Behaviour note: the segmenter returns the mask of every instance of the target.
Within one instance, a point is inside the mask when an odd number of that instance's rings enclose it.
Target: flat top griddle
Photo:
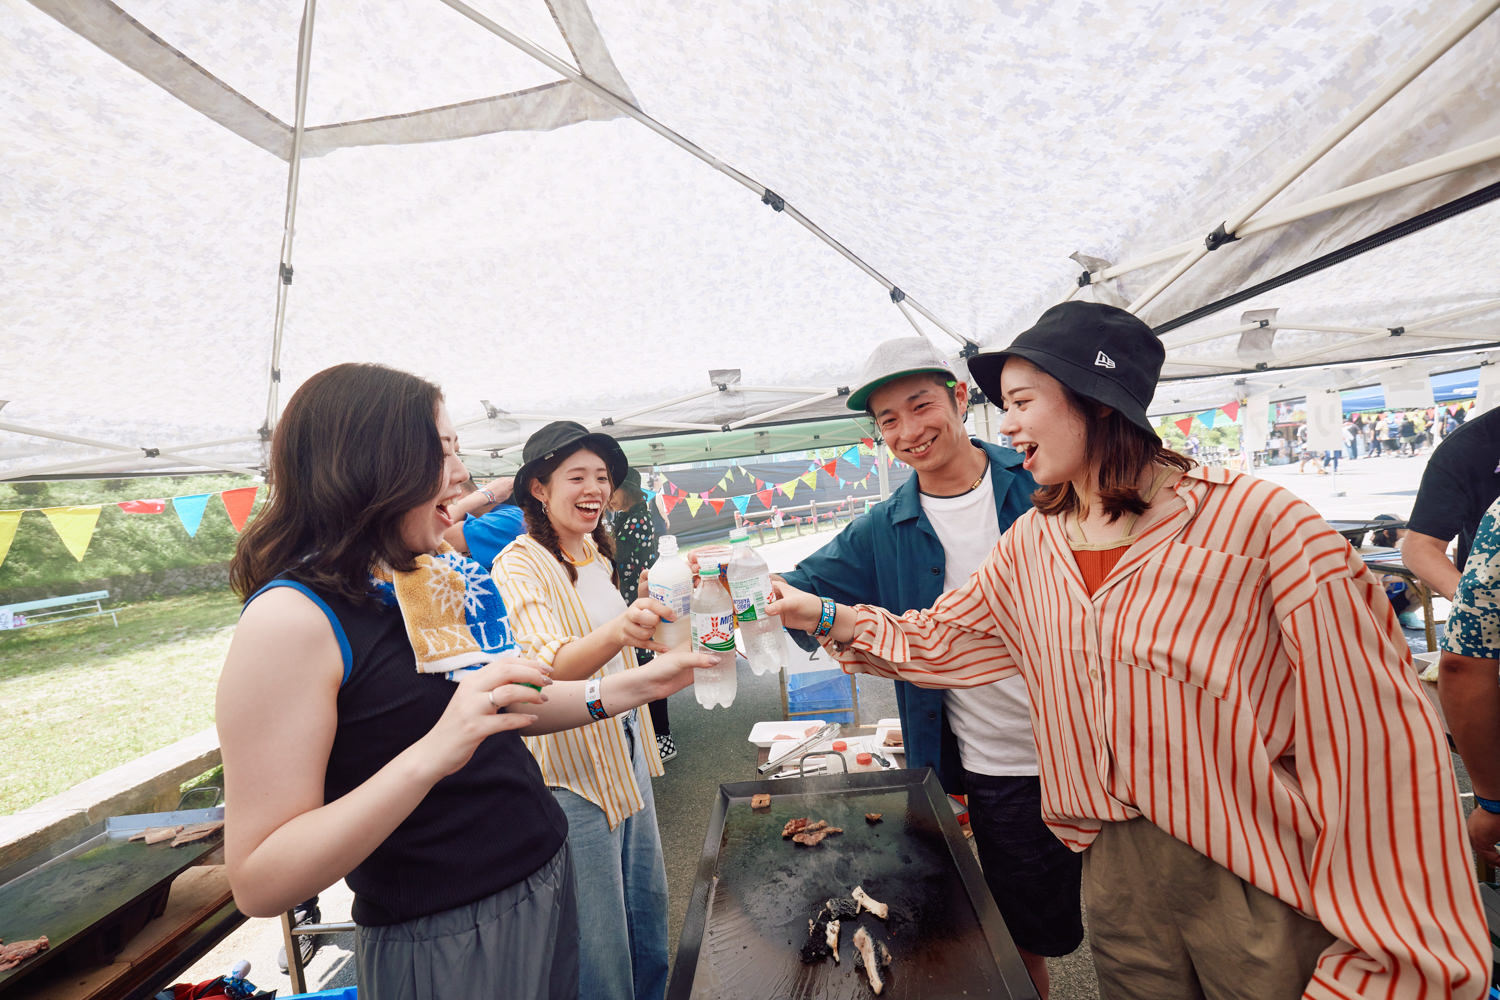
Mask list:
[[[60,853],[51,848],[0,873],[0,938],[8,942],[47,936],[50,948],[0,976],[0,992],[4,992],[17,981],[46,964],[111,917],[170,884],[174,878],[221,844],[222,832],[175,849],[167,842],[151,845],[128,841],[130,836],[149,827],[188,825],[223,819],[223,807],[110,818],[83,831],[79,841]]]
[[[919,769],[721,784],[686,916],[668,996],[674,1000],[703,997],[784,1000],[807,998],[865,998],[873,995],[864,974],[854,965],[853,932],[862,925],[887,946],[894,958],[882,998],[975,996],[1038,997],[939,785],[929,770]],[[856,885],[892,908],[888,921],[864,913],[842,924],[838,965],[831,958],[804,966],[798,953],[808,934],[808,922],[825,898],[848,895]],[[845,829],[813,848],[780,837],[786,821],[804,815]],[[772,795],[770,808],[752,811],[749,796],[762,792]],[[863,816],[882,812],[882,822],[870,826]]]

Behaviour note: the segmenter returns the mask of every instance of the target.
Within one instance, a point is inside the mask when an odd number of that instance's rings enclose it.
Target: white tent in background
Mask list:
[[[1290,366],[1364,361],[1500,344],[1500,114],[1500,1],[1284,4],[1276,0],[963,3],[643,4],[636,0],[254,0],[208,5],[146,0],[0,0],[0,268],[6,366],[0,388],[0,476],[258,466],[262,431],[303,378],[336,361],[373,359],[440,381],[468,441],[500,454],[531,415],[565,414],[645,430],[663,423],[742,426],[832,409],[872,343],[918,329],[954,350],[1002,344],[1061,297],[1088,294],[1129,305],[1165,333],[1171,378],[1245,379]],[[757,398],[704,396],[706,370],[738,368]],[[1274,310],[1274,326],[1241,318]]]

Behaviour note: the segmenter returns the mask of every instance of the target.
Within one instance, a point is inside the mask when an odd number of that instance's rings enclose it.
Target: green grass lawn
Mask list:
[[[0,631],[0,814],[14,813],[89,778],[158,749],[211,725],[215,686],[240,605],[233,594],[224,589],[120,605],[118,629],[105,617],[93,617],[18,631]]]

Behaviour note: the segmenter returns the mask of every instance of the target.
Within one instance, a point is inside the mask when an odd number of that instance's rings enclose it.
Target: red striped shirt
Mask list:
[[[1488,989],[1489,951],[1450,758],[1440,725],[1416,681],[1405,639],[1379,583],[1345,541],[1300,499],[1265,481],[1224,471],[1194,469],[1178,483],[1171,513],[1145,529],[1091,596],[1058,519],[1029,512],[1015,523],[967,585],[943,595],[931,610],[896,617],[876,607],[857,608],[855,641],[836,655],[847,667],[943,688],[973,686],[1021,671],[1030,691],[1047,823],[1073,850],[1085,850],[1104,823],[1143,816],[1247,881],[1319,921],[1340,939],[1324,953],[1304,995],[1319,998],[1482,997]]]

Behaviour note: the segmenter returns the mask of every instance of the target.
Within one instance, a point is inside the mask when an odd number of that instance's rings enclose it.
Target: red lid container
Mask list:
[[[847,749],[847,745],[845,741],[841,740],[834,740],[831,745],[831,749],[836,752],[842,752]]]
[[[871,764],[873,760],[872,754],[866,752],[862,752],[856,755],[856,763],[862,766],[866,766]]]

